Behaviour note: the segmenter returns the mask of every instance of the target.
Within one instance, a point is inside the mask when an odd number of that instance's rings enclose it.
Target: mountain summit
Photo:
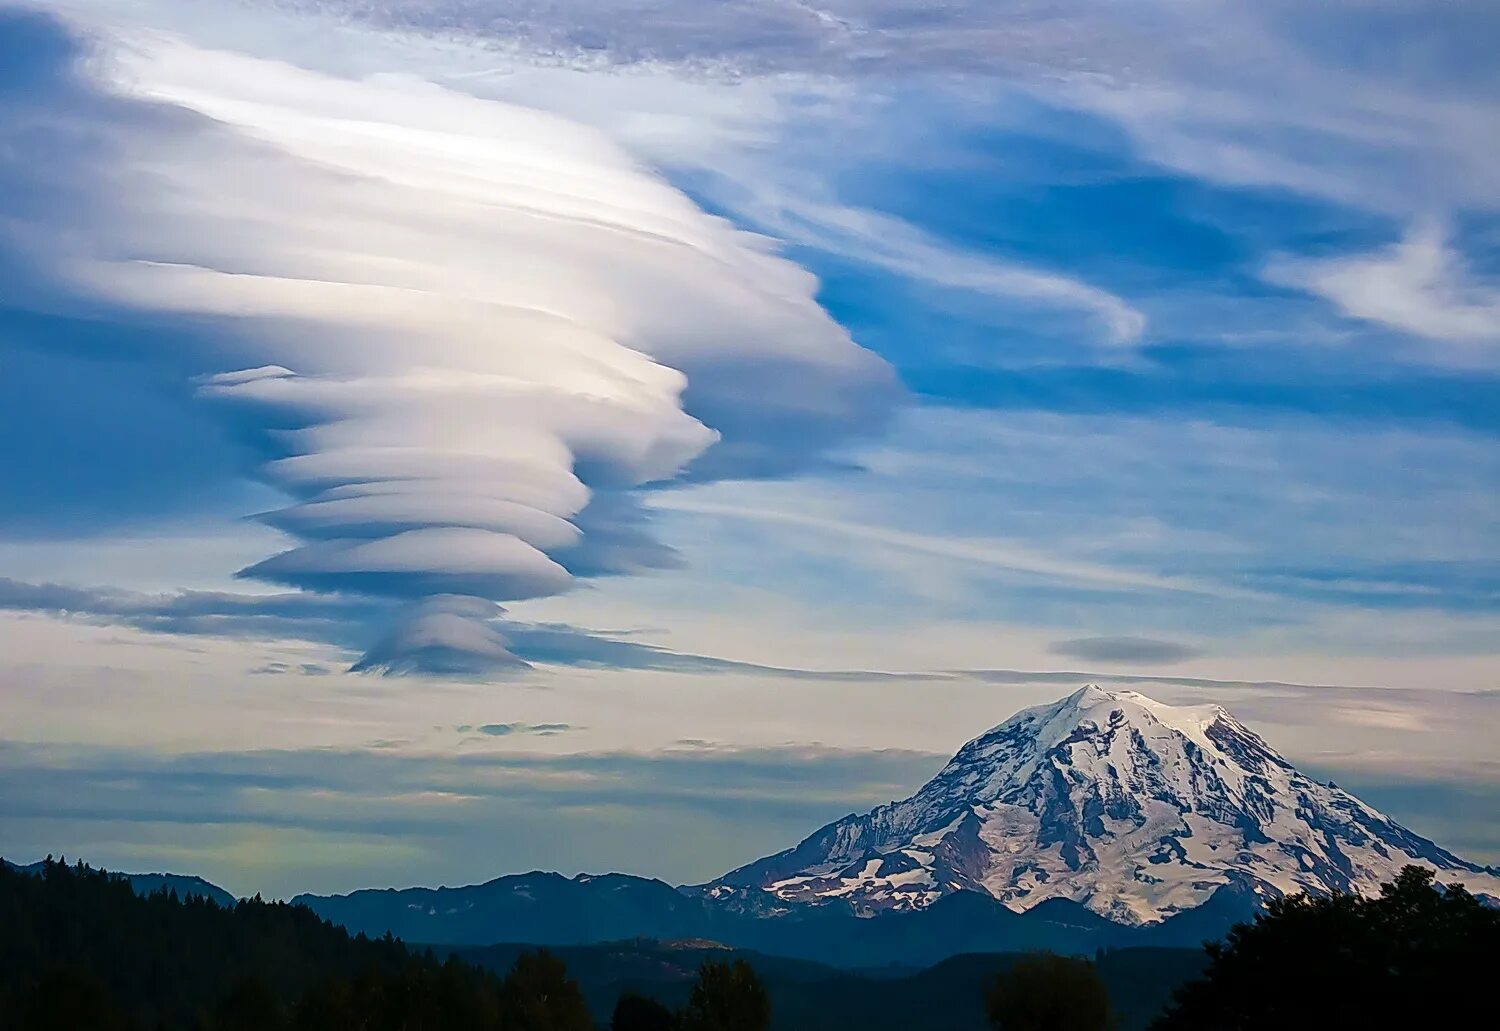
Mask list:
[[[830,823],[791,849],[739,868],[702,889],[727,905],[764,911],[799,903],[845,902],[861,913],[919,909],[952,892],[986,893],[1019,911],[1051,899],[1070,899],[1120,924],[1148,924],[1199,906],[1223,888],[1269,897],[1306,890],[1371,893],[1409,862],[1435,868],[1441,882],[1463,881],[1477,893],[1500,895],[1500,878],[1407,830],[1348,793],[1305,776],[1219,705],[1171,707],[1134,692],[1108,692],[1090,685],[1057,702],[1027,709],[963,746],[942,771],[910,798]]]

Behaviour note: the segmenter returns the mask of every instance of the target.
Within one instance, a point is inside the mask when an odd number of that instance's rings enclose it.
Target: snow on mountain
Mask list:
[[[702,888],[707,895],[735,908],[766,912],[803,903],[846,902],[865,913],[921,908],[960,889],[986,893],[1018,911],[1055,897],[1070,899],[1121,924],[1147,924],[1196,907],[1226,885],[1268,897],[1305,890],[1371,893],[1408,863],[1434,868],[1441,883],[1463,882],[1474,892],[1500,897],[1500,877],[1407,830],[1348,793],[1305,777],[1219,705],[1171,707],[1134,692],[1111,693],[1090,685],[1055,703],[1026,709],[963,746],[943,770],[910,798],[835,821],[788,850],[745,866]]]

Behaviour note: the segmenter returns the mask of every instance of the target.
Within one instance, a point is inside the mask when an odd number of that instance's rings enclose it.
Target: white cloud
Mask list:
[[[653,163],[712,180],[701,185],[714,201],[741,221],[789,241],[888,271],[916,282],[1015,302],[1049,311],[1079,312],[1099,323],[1098,343],[1119,348],[1137,343],[1145,329],[1145,316],[1126,300],[1057,269],[1037,267],[953,245],[890,213],[842,203],[827,190],[828,166],[848,157],[830,152],[830,135],[859,147],[887,135],[877,85],[859,81],[848,65],[807,61],[804,48],[879,37],[884,61],[900,65],[912,31],[898,5],[829,20],[774,4],[740,4],[731,15],[693,11],[715,25],[712,36],[678,39],[689,15],[673,5],[637,12],[629,20],[558,4],[544,13],[519,5],[394,5],[375,10],[319,2],[234,12],[227,23],[170,0],[151,0],[146,13],[114,0],[68,0],[93,16],[104,15],[127,24],[149,16],[214,46],[278,56],[354,78],[400,68],[460,92],[544,109],[592,126]],[[748,50],[747,25],[763,20],[787,31],[776,48]],[[924,39],[927,47],[943,46],[946,35],[985,11],[950,11]],[[577,43],[581,24],[600,39],[598,48]],[[329,54],[317,36],[342,39],[345,45]],[[801,134],[820,142],[807,152],[792,139]],[[627,41],[644,34],[662,51]]]
[[[247,575],[317,590],[347,588],[402,597],[459,592],[497,601],[566,591],[576,570],[626,570],[660,561],[660,548],[639,532],[630,506],[589,507],[604,493],[671,479],[693,466],[699,476],[793,471],[836,439],[877,426],[895,395],[892,373],[815,304],[816,279],[758,238],[707,214],[597,131],[527,107],[460,94],[404,74],[343,79],[149,32],[129,32],[89,65],[91,98],[40,96],[37,106],[89,142],[58,147],[57,162],[95,161],[94,217],[63,232],[17,234],[8,242],[78,295],[73,305],[111,308],[187,330],[163,335],[159,357],[207,371],[200,390],[238,424],[261,425],[269,454],[264,474],[295,502],[266,518],[306,543],[247,569]],[[25,212],[44,229],[69,217],[62,209]]]
[[[545,55],[550,63],[595,68],[674,68],[741,80],[805,74],[869,83],[883,76],[961,75],[982,95],[985,79],[1029,83],[1050,100],[1102,114],[1132,136],[1148,158],[1214,182],[1279,187],[1404,215],[1431,208],[1497,204],[1497,96],[1500,92],[1489,47],[1497,23],[1493,4],[1392,0],[1388,3],[1311,5],[1275,0],[1250,5],[1222,0],[1149,0],[1124,6],[1103,0],[956,0],[938,5],[912,0],[828,0],[814,7],[764,0],[708,5],[679,1],[602,8],[588,0],[557,0],[544,6],[516,0],[390,0],[376,5],[350,0],[292,0],[300,15],[342,18],[394,33],[469,40],[504,51]],[[176,0],[149,0],[154,9],[176,6]],[[71,0],[116,7],[122,0]]]
[[[1323,259],[1281,258],[1268,266],[1265,275],[1272,282],[1302,289],[1327,299],[1349,317],[1380,323],[1406,333],[1452,345],[1448,350],[1453,360],[1467,364],[1489,360],[1500,341],[1500,287],[1475,279],[1439,224],[1415,226],[1405,239],[1385,249],[1365,254]]]
[[[527,665],[509,650],[507,640],[494,623],[500,612],[498,607],[477,597],[437,595],[423,600],[412,607],[389,633],[372,647],[355,667],[355,671],[375,671],[398,673],[422,671],[455,674],[483,674],[507,667],[523,668]]]

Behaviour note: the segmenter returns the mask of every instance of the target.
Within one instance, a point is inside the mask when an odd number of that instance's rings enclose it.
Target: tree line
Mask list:
[[[413,950],[394,938],[370,939],[327,923],[305,906],[248,898],[229,908],[195,895],[180,899],[172,890],[138,896],[126,879],[84,866],[48,859],[36,875],[0,863],[0,1027],[22,1031],[453,1031],[595,1031],[581,990],[559,958],[543,949],[522,953],[504,977],[450,956],[441,960],[430,950]],[[705,963],[686,1006],[676,1013],[643,996],[621,998],[612,1025],[620,1031],[766,1031],[770,1023],[769,1000],[753,969],[742,961]]]
[[[1178,988],[1168,1009],[1151,1024],[1151,1031],[1260,1031],[1264,1029],[1475,1027],[1474,1016],[1492,1009],[1487,990],[1500,962],[1500,911],[1458,886],[1438,887],[1430,870],[1409,865],[1376,896],[1299,894],[1272,900],[1253,922],[1235,926],[1223,940],[1205,944],[1208,963],[1202,976]],[[1107,991],[1093,963],[1080,958],[1038,954],[1023,958],[992,981],[986,1000],[989,1020],[995,1031],[1109,1031],[1115,1024]]]

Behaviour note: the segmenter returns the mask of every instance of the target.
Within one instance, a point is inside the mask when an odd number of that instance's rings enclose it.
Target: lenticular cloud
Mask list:
[[[291,535],[296,545],[247,569],[244,576],[315,591],[352,591],[409,601],[411,614],[366,656],[364,667],[408,671],[437,654],[439,670],[497,668],[513,662],[492,625],[497,602],[566,592],[576,577],[661,565],[671,554],[641,530],[630,491],[683,476],[773,475],[795,470],[841,437],[880,422],[894,394],[888,367],[855,344],[814,302],[815,280],[759,239],[709,215],[597,133],[535,110],[470,97],[402,76],[353,81],[145,36],[112,50],[88,104],[69,102],[69,125],[93,126],[116,204],[80,232],[55,234],[45,254],[74,298],[192,329],[163,336],[179,364],[198,369],[198,392],[267,448],[261,471],[290,501],[262,518]]]

